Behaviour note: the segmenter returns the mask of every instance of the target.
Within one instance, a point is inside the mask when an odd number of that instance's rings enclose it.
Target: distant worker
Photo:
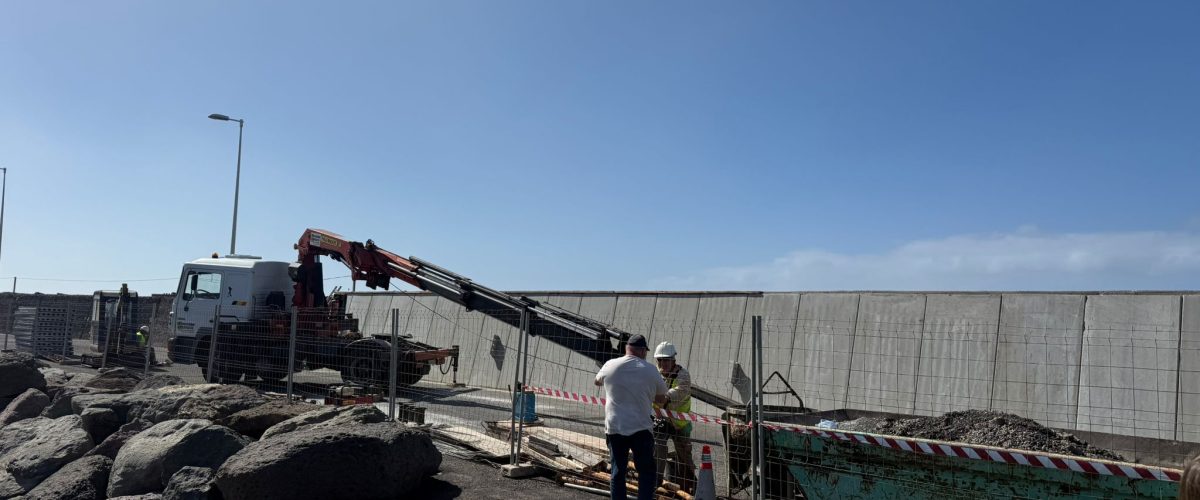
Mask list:
[[[695,492],[695,467],[692,454],[690,437],[693,425],[691,421],[677,418],[659,417],[655,427],[657,470],[660,481],[666,480],[665,469],[669,462],[672,466],[670,470],[673,478],[687,492]],[[676,346],[669,342],[662,342],[656,347],[654,355],[661,375],[668,386],[668,402],[664,405],[655,405],[670,411],[687,414],[691,412],[691,380],[689,372],[676,362],[677,352]],[[676,456],[675,461],[668,461],[668,441],[673,442]]]
[[[605,430],[611,468],[610,495],[613,500],[627,500],[626,482],[630,449],[638,476],[638,500],[653,500],[658,483],[654,456],[653,415],[653,403],[667,403],[668,387],[654,366],[645,361],[648,345],[644,335],[633,335],[626,343],[625,356],[607,361],[595,376],[594,384],[604,388],[606,400],[605,409]]]
[[[147,325],[143,325],[137,330],[136,335],[137,344],[139,348],[143,348],[146,346],[149,334],[149,328]]]

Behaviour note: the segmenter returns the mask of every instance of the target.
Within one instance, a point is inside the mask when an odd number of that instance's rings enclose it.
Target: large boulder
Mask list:
[[[209,468],[188,466],[182,468],[171,477],[166,488],[163,493],[164,500],[221,500],[222,496],[215,486],[215,471]]]
[[[224,419],[221,423],[245,435],[256,439],[261,437],[265,431],[275,425],[306,413],[322,409],[322,406],[299,402],[289,402],[285,400],[276,399],[259,406],[238,412]]]
[[[0,352],[0,397],[14,397],[29,389],[46,390],[46,379],[39,370],[41,364],[29,354],[16,352]]]
[[[131,438],[118,452],[113,467],[107,491],[109,497],[157,492],[164,488],[173,474],[185,466],[217,468],[230,456],[242,449],[249,441],[232,430],[202,419],[181,419],[161,422]]]
[[[387,421],[387,415],[372,405],[354,405],[341,407],[325,407],[290,418],[271,427],[263,433],[261,439],[268,439],[306,427],[343,427],[382,422]]]
[[[72,406],[73,398],[78,395],[101,394],[111,394],[117,392],[112,390],[88,388],[86,387],[69,385],[61,388],[52,395],[51,403],[42,411],[41,416],[49,418],[57,418],[76,413]]]
[[[40,390],[31,388],[27,390],[11,402],[0,414],[0,428],[17,421],[38,416],[50,403],[50,398]]]
[[[0,429],[0,469],[7,471],[20,486],[28,490],[48,477],[64,465],[81,457],[93,447],[93,442],[82,427],[82,419],[78,416],[72,415],[56,419],[50,419],[39,417],[18,421]]]
[[[138,372],[122,367],[118,367],[103,371],[99,375],[85,383],[84,387],[99,389],[106,389],[127,392],[133,390],[136,385],[142,381],[142,375]]]
[[[0,499],[8,499],[21,496],[29,490],[16,481],[7,471],[0,469]]]
[[[170,386],[159,389],[141,390],[124,394],[76,395],[71,403],[74,412],[80,414],[88,407],[100,407],[113,409],[124,423],[141,418],[154,423],[175,419],[203,419],[217,421],[240,411],[261,405],[266,399],[254,389],[240,385],[203,384],[199,385]]]
[[[388,422],[345,427],[310,426],[253,443],[226,461],[217,472],[217,485],[226,500],[254,499],[259,500],[350,498],[370,499],[401,498],[439,470],[442,457],[433,444],[428,433],[402,424]]]
[[[85,430],[92,438],[94,442],[99,443],[118,430],[123,425],[115,411],[108,408],[87,408],[80,415]]]
[[[94,455],[104,456],[111,459],[115,459],[120,450],[131,438],[145,430],[150,428],[154,424],[141,420],[135,420],[120,427],[117,431],[106,438],[99,444],[86,454],[89,456]]]
[[[39,372],[42,373],[46,383],[46,394],[52,397],[63,387],[69,382],[73,374],[69,374],[60,368],[44,367],[39,369]]]
[[[60,499],[103,500],[113,460],[102,456],[87,456],[67,464],[26,494],[25,500],[56,500]]]
[[[185,385],[187,382],[180,377],[174,375],[164,374],[157,374],[149,377],[145,378],[133,387],[133,391],[148,389],[158,389],[170,386],[179,385]]]

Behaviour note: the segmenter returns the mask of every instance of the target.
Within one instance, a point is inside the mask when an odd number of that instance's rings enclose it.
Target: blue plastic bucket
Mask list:
[[[537,421],[536,402],[536,393],[529,391],[516,393],[514,398],[513,413],[513,419],[529,423]],[[524,410],[522,413],[522,403],[524,403]]]

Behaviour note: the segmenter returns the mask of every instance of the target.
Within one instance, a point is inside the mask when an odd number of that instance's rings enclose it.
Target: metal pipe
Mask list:
[[[14,324],[14,317],[17,298],[16,293],[17,281],[17,277],[13,276],[12,295],[12,299],[10,303],[10,308],[8,318],[8,328],[7,333],[4,338],[2,350],[7,351],[8,349],[8,340],[10,336],[12,336]]]
[[[208,383],[212,383],[215,377],[214,370],[214,362],[218,345],[218,336],[220,316],[220,305],[216,305],[214,309],[213,325],[210,337],[208,367]]]
[[[288,364],[287,373],[286,393],[289,404],[293,403],[294,394],[293,390],[295,367],[296,347],[298,323],[298,308],[293,307],[291,313],[291,318],[289,332]]]
[[[529,334],[529,309],[522,309],[521,326],[522,324],[522,337],[524,340],[524,348],[522,349],[521,370],[521,381],[518,387],[521,395],[520,401],[521,401],[518,423],[516,446],[516,457],[519,464],[523,436],[524,418],[528,403],[527,398],[528,396],[524,389],[524,384],[527,380],[528,356],[530,335]]]
[[[516,399],[518,392],[522,389],[519,384],[521,383],[521,373],[520,366],[525,328],[526,314],[522,313],[520,319],[521,324],[518,339],[516,366],[514,368],[514,377],[512,387],[513,389],[511,397],[513,407],[510,416],[510,422],[515,424],[516,408]],[[512,431],[511,425],[509,431],[510,457],[510,464],[515,465],[519,464],[519,459],[516,446],[517,441],[516,436]]]
[[[124,294],[119,293],[116,303],[111,314],[108,314],[106,325],[105,340],[102,353],[101,368],[106,368],[113,335],[113,321],[115,317],[119,316],[123,297],[124,299]]]
[[[760,361],[757,331],[759,316],[753,316],[752,321],[752,332],[751,337],[752,347],[751,374],[751,396],[747,411],[751,426],[751,440],[750,444],[751,462],[750,472],[751,476],[751,500],[759,500],[757,438],[759,429],[758,424],[757,410],[759,391],[758,371],[757,367]]]
[[[230,255],[236,255],[236,236],[238,208],[240,185],[240,165],[242,149],[242,141],[244,124],[244,120],[239,119],[239,138],[235,184],[235,195],[233,211],[233,217]]]
[[[392,309],[391,339],[389,373],[389,402],[388,407],[389,417],[389,421],[395,421],[396,415],[396,394],[398,351],[399,325],[398,327],[399,315],[399,309]]]
[[[758,398],[756,416],[756,423],[757,431],[756,436],[757,442],[759,485],[759,492],[760,498],[764,498],[765,494],[764,490],[766,477],[765,473],[766,469],[765,458],[765,437],[763,423],[765,418],[763,409],[764,403],[764,396],[761,385],[763,384],[763,365],[764,361],[763,352],[763,318],[759,316],[757,322],[757,327],[758,363],[756,364],[757,376],[760,386],[756,388],[758,393]]]

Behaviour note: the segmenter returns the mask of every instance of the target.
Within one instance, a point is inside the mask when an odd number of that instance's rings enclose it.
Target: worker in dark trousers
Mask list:
[[[666,480],[665,472],[669,463],[672,478],[687,492],[695,492],[695,466],[693,460],[690,437],[693,425],[690,420],[665,417],[658,417],[655,427],[657,472],[660,480]],[[689,372],[676,362],[677,349],[671,342],[662,342],[656,347],[654,355],[661,375],[668,386],[668,401],[665,405],[657,406],[678,413],[691,413],[691,380]],[[668,442],[674,442],[675,460],[668,460]]]
[[[668,389],[663,379],[653,365],[645,360],[648,350],[647,340],[641,335],[633,335],[626,343],[625,356],[607,361],[595,376],[595,385],[604,387],[605,397],[605,430],[611,468],[610,495],[613,500],[627,500],[626,481],[630,450],[638,476],[638,500],[653,500],[658,483],[654,456],[653,415],[653,404],[666,402]]]

